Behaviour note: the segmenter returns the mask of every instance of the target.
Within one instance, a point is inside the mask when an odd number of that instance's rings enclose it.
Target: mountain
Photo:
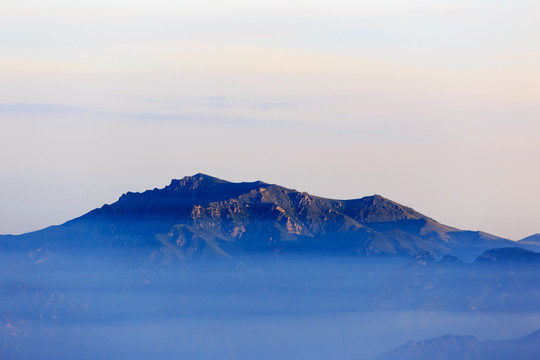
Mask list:
[[[492,249],[485,252],[475,260],[475,263],[483,265],[502,264],[518,266],[522,266],[532,265],[530,266],[540,265],[540,254],[535,252],[518,247],[511,247],[505,248]]]
[[[535,244],[540,245],[540,233],[537,233],[522,239],[520,240],[519,241],[519,242]]]
[[[383,290],[375,297],[374,306],[383,309],[411,309],[468,311],[472,312],[499,311],[540,311],[540,275],[537,271],[540,265],[540,254],[518,247],[489,249],[471,263],[466,263],[455,257],[448,255],[437,261],[431,253],[423,252],[411,257],[408,263],[402,266],[387,280]]]
[[[533,251],[539,252],[540,250],[540,233],[539,233],[532,235],[518,241],[518,242],[520,246]]]
[[[473,336],[464,336],[446,335],[441,337],[420,341],[410,341],[403,345],[376,358],[376,360],[431,360],[435,359],[444,360],[511,360],[515,359],[526,360],[538,360],[540,352],[540,329],[521,338],[501,341],[487,341],[481,342]]]
[[[473,258],[487,249],[515,245],[515,242],[481,232],[463,231],[442,224],[412,209],[378,195],[350,200],[338,200],[323,198],[261,181],[233,183],[203,174],[197,174],[172,181],[168,186],[139,193],[129,192],[121,196],[117,202],[97,209],[61,225],[22,235],[0,237],[0,248],[26,251],[38,261],[44,261],[55,252],[72,249],[80,253],[97,249],[115,252],[120,249],[137,249],[147,253],[148,257],[155,259],[198,256],[231,256],[248,253],[277,253],[281,252],[358,255],[412,255],[422,251],[429,251],[436,255],[452,254],[464,258]]]

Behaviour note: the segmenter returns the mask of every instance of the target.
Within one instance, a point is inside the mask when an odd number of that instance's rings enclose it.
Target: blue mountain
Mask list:
[[[129,192],[121,196],[118,200],[58,226],[52,226],[42,230],[17,236],[5,235],[0,237],[0,248],[25,251],[43,259],[56,252],[74,250],[82,254],[86,251],[100,249],[106,252],[133,249],[144,252],[146,257],[158,260],[162,259],[212,256],[229,257],[250,253],[307,253],[356,255],[360,256],[383,255],[409,256],[422,251],[429,251],[437,256],[448,254],[470,260],[490,248],[515,246],[515,242],[478,231],[465,231],[441,224],[409,207],[397,203],[378,195],[349,200],[329,199],[259,181],[234,183],[203,174],[198,174],[172,181],[168,186],[139,193]]]

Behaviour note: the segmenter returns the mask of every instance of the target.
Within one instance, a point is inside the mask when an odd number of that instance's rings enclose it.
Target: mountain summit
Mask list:
[[[438,255],[451,254],[467,258],[475,257],[487,249],[515,245],[511,241],[480,232],[462,231],[442,224],[412,209],[378,195],[350,200],[328,199],[260,181],[233,183],[200,173],[172,181],[167,187],[137,193],[129,192],[121,196],[117,202],[94,210],[65,224],[18,236],[5,236],[0,238],[0,246],[42,248],[51,250],[69,248],[84,250],[92,248],[116,249],[121,248],[145,248],[154,256],[186,257],[208,255],[232,256],[245,253],[277,253],[281,252],[362,255],[412,255],[424,250]]]

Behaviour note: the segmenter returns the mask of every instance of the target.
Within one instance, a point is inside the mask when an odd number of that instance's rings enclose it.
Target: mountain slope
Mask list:
[[[533,251],[540,252],[540,233],[539,233],[532,235],[518,241],[518,243],[520,246]]]
[[[111,251],[122,248],[146,249],[154,257],[183,257],[212,255],[229,256],[244,253],[306,252],[311,253],[361,255],[410,255],[427,250],[437,255],[452,254],[467,258],[474,257],[489,248],[509,246],[514,242],[480,232],[463,231],[443,225],[412,209],[377,195],[351,200],[336,200],[319,197],[263,182],[233,183],[202,174],[198,174],[173,181],[166,188],[122,195],[117,202],[94,210],[65,224],[18,236],[2,237],[0,244],[4,248],[32,249],[41,255],[67,248],[82,251],[99,248]]]

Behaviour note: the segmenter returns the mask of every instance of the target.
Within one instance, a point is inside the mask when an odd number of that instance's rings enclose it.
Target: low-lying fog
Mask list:
[[[251,257],[240,260],[206,260],[159,264],[144,264],[127,256],[109,257],[87,254],[83,259],[78,256],[57,256],[39,264],[29,263],[27,255],[2,255],[0,279],[0,342],[2,358],[52,359],[269,359],[371,359],[411,339],[423,339],[449,334],[472,334],[479,338],[496,340],[519,337],[540,328],[540,312],[521,312],[517,309],[504,313],[498,312],[413,310],[409,311],[384,309],[378,306],[376,296],[393,272],[408,260],[402,259],[336,257]]]

